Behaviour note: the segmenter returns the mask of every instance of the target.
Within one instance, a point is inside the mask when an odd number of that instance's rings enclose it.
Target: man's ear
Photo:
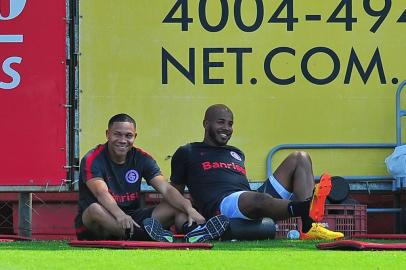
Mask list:
[[[106,139],[108,139],[108,135],[109,131],[107,128],[106,133]]]
[[[206,128],[208,124],[208,121],[207,120],[203,120],[203,127]]]
[[[136,131],[134,134],[134,140],[136,138],[138,134],[137,133]]]

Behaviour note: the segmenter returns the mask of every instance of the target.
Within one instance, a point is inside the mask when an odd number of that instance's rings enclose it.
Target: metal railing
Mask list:
[[[406,116],[406,110],[401,110],[401,93],[406,85],[406,81],[404,81],[397,87],[396,98],[396,143],[368,144],[359,143],[349,144],[336,144],[332,143],[320,144],[282,144],[272,148],[268,154],[266,164],[267,172],[267,176],[272,175],[272,157],[279,151],[285,149],[364,149],[390,149],[402,145],[402,133],[401,118]],[[365,184],[365,188],[369,193],[371,189],[379,191],[393,191],[395,196],[394,203],[395,207],[391,208],[371,208],[367,209],[367,213],[389,213],[402,214],[402,208],[399,207],[400,205],[401,194],[406,187],[406,178],[397,178],[387,175],[360,175],[356,176],[341,176],[349,182],[351,190],[363,190],[359,187]],[[402,225],[400,221],[401,217],[398,217],[397,226],[397,230],[401,229]],[[316,181],[320,179],[320,176],[315,176]]]
[[[281,144],[271,149],[267,157],[267,176],[272,175],[272,159],[275,154],[279,151],[285,149],[326,149],[324,150],[333,149],[393,149],[397,144]],[[354,182],[362,182],[366,183],[375,182],[374,187],[377,189],[388,190],[392,189],[391,186],[394,180],[392,176],[384,175],[386,176],[382,176],[342,176],[344,179],[353,181]],[[315,179],[319,180],[321,176],[316,176]],[[368,183],[366,187],[368,188]]]

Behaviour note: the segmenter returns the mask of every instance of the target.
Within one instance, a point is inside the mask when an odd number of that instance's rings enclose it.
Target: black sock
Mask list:
[[[314,221],[309,217],[309,211],[311,200],[307,200],[305,201],[293,201],[288,204],[288,211],[291,217],[301,217],[302,221],[302,231],[303,233],[307,233],[311,228]]]
[[[312,227],[312,223],[315,222],[308,216],[303,216],[301,217],[302,223],[302,231],[303,233],[307,233],[311,228]]]
[[[288,205],[288,211],[291,217],[299,217],[308,216],[309,214],[310,202],[312,201],[308,200],[305,200],[307,201],[291,201]]]

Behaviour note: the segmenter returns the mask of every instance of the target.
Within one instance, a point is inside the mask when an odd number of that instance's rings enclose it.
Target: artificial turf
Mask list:
[[[66,242],[60,241],[6,242],[0,243],[0,270],[30,270],[55,269],[59,270],[70,269],[95,269],[100,270],[107,269],[111,270],[132,269],[147,269],[151,270],[160,269],[170,270],[175,269],[191,269],[195,270],[202,269],[206,270],[215,269],[301,269],[328,269],[332,270],[345,269],[406,269],[406,251],[322,251],[315,248],[317,242],[307,241],[281,240],[270,240],[268,241],[233,242],[215,242],[213,250],[116,250],[110,249],[76,248],[70,247]]]

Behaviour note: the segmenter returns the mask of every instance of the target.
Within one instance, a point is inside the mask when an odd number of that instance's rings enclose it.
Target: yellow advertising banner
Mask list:
[[[203,139],[202,119],[206,108],[214,103],[224,103],[234,111],[234,134],[229,143],[243,150],[246,156],[247,173],[250,179],[266,179],[266,155],[276,145],[288,143],[394,143],[396,139],[395,116],[395,95],[397,87],[406,77],[406,1],[378,0],[188,0],[122,0],[118,1],[96,0],[82,0],[80,4],[80,148],[81,156],[96,144],[104,142],[107,121],[113,114],[125,112],[136,118],[138,134],[136,143],[154,156],[166,176],[170,176],[170,157],[180,145]],[[335,150],[311,151],[316,175],[328,169],[332,174],[351,175],[380,175],[386,172],[383,160],[390,150]],[[288,152],[280,152],[272,163],[276,166]]]

